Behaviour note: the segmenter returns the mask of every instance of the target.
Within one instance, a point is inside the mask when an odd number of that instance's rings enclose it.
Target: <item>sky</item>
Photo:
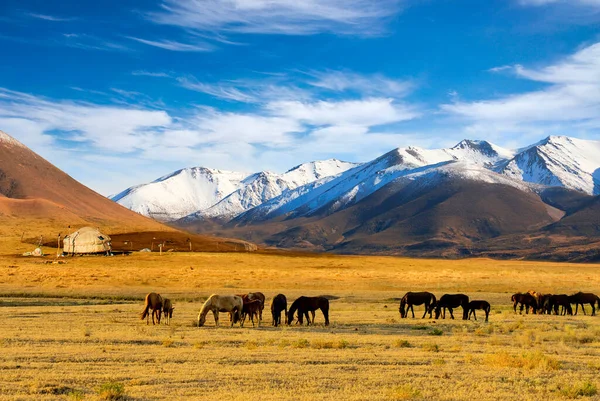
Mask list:
[[[3,0],[0,4],[0,130],[5,131],[84,184],[104,195],[115,194],[130,186],[149,182],[181,168],[196,166],[247,172],[266,170],[282,172],[303,162],[333,158],[357,162],[368,161],[396,147],[413,146],[432,148],[453,146],[464,138],[486,140],[509,149],[527,145],[553,134],[600,140],[600,0],[102,0]]]

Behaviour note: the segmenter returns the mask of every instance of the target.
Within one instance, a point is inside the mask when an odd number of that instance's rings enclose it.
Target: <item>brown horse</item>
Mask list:
[[[303,316],[305,316],[307,320],[307,325],[314,324],[315,310],[320,309],[324,315],[325,321],[325,326],[329,325],[329,302],[327,298],[323,297],[311,297],[301,296],[293,302],[287,314],[287,324],[289,325],[293,323],[295,311],[298,311],[298,321],[302,326],[303,322]],[[312,315],[312,323],[309,315],[310,311]]]
[[[259,319],[262,320],[262,312],[264,308],[265,301],[266,299],[263,293],[259,292],[250,292],[252,293],[244,294],[235,294],[240,297],[246,302],[254,300],[258,300],[261,301],[261,306],[259,312]]]
[[[522,314],[524,308],[527,307],[525,310],[528,315],[530,307],[534,313],[538,310],[538,305],[534,296],[528,293],[522,294],[524,293],[517,293],[512,295],[511,299],[513,303],[513,309],[516,314],[516,309],[518,304],[520,304],[520,314]]]
[[[407,292],[401,300],[399,310],[401,318],[406,318],[409,310],[412,312],[412,317],[415,318],[413,305],[425,305],[425,310],[422,318],[425,318],[426,314],[429,313],[429,317],[431,318],[436,299],[435,295],[429,292]]]
[[[258,299],[252,300],[244,301],[242,309],[241,320],[240,325],[242,328],[248,315],[249,315],[254,328],[254,315],[257,319],[258,327],[260,327],[260,322],[259,313],[261,306],[261,301]]]
[[[276,328],[281,322],[281,312],[285,310],[285,314],[287,317],[287,300],[284,294],[277,294],[273,299],[271,303],[271,309],[273,324]]]
[[[571,304],[576,304],[576,308],[575,315],[577,315],[579,305],[581,305],[583,311],[585,316],[586,312],[583,304],[590,304],[592,309],[592,316],[596,315],[595,314],[595,304],[597,303],[600,309],[600,297],[592,293],[585,293],[579,292],[568,297]]]
[[[170,321],[172,317],[174,308],[170,299],[164,297],[163,302],[163,307],[164,321],[166,325],[170,325]]]
[[[477,320],[475,310],[477,309],[482,310],[484,311],[486,316],[485,321],[488,322],[488,319],[491,307],[489,303],[489,302],[482,300],[475,300],[468,303],[468,319],[470,320],[472,314],[475,320]]]
[[[435,318],[438,319],[443,310],[443,317],[445,320],[445,312],[447,308],[450,313],[451,319],[454,319],[453,312],[453,308],[462,307],[463,311],[463,320],[467,320],[467,309],[469,301],[469,296],[462,294],[444,294],[440,299],[435,306]]]
[[[160,325],[161,313],[163,306],[163,298],[157,293],[152,292],[147,294],[145,298],[145,305],[143,310],[140,314],[141,320],[147,319],[147,324],[149,324],[149,310],[152,309],[152,318],[153,326],[155,323],[155,315],[158,323]]]

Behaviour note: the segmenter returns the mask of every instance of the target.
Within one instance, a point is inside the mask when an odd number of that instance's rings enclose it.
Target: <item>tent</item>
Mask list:
[[[98,229],[90,227],[83,227],[77,231],[64,237],[63,242],[63,249],[65,253],[70,254],[106,253],[111,251],[111,245],[110,243],[111,239],[108,235],[101,233]]]

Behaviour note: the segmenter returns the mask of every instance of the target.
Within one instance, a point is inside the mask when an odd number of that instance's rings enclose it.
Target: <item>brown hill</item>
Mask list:
[[[10,241],[3,241],[2,251],[9,250],[14,242],[23,238],[37,241],[42,235],[44,243],[49,238],[55,239],[59,233],[66,234],[70,226],[75,228],[85,225],[92,225],[111,235],[125,232],[131,238],[146,232],[159,232],[170,233],[175,237],[190,237],[190,234],[184,233],[133,212],[112,201],[81,184],[4,132],[0,131],[0,236]],[[229,244],[238,244],[243,250],[245,246],[242,241],[219,239],[203,236],[192,236],[197,249],[208,250],[217,250],[220,241],[222,250],[229,250]],[[231,245],[232,251],[236,245]],[[146,241],[134,241],[140,243]]]

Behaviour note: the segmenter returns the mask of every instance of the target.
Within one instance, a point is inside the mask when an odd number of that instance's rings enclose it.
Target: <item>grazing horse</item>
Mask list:
[[[546,301],[545,307],[548,314],[552,314],[551,313],[553,309],[555,315],[559,315],[559,307],[562,307],[560,313],[562,315],[568,314],[573,316],[573,313],[570,300],[568,295],[564,294],[557,295],[551,295]]]
[[[281,322],[281,312],[285,310],[285,314],[287,317],[287,300],[284,294],[277,294],[273,299],[271,305],[271,309],[273,324],[276,328]]]
[[[254,300],[250,300],[243,303],[241,318],[240,326],[243,327],[246,319],[247,315],[249,315],[254,328],[254,317],[255,315],[258,323],[258,328],[260,326],[259,312],[261,307],[261,302],[258,298]]]
[[[147,326],[149,323],[149,309],[153,310],[151,311],[153,326],[155,323],[155,317],[156,315],[158,325],[159,323],[160,325],[161,313],[163,306],[163,299],[160,294],[152,292],[147,294],[145,298],[145,305],[143,310],[140,314],[141,320],[147,319]]]
[[[259,300],[260,302],[259,315],[259,320],[263,321],[262,320],[262,313],[264,309],[265,302],[265,298],[266,299],[264,294],[260,292],[252,292],[247,295],[248,300]]]
[[[533,296],[535,300],[537,305],[537,309],[540,309],[543,304],[542,302],[544,297],[544,295],[533,290],[529,290],[527,293]],[[532,313],[537,313],[537,310],[534,310],[532,307],[531,309]]]
[[[541,314],[548,313],[550,312],[547,312],[545,307],[547,300],[553,295],[551,294],[540,294],[537,300],[538,308],[538,312]]]
[[[489,302],[482,300],[475,300],[468,303],[468,318],[470,321],[471,315],[473,315],[475,320],[477,320],[475,312],[476,309],[483,310],[484,310],[486,316],[485,321],[488,322],[488,319],[491,307],[489,303]]]
[[[443,309],[443,317],[445,320],[445,313],[447,308],[450,313],[451,318],[454,319],[453,312],[453,308],[456,308],[460,306],[463,308],[463,320],[467,320],[467,309],[469,301],[469,296],[462,294],[444,294],[436,304],[435,309],[435,318],[438,319]]]
[[[432,314],[436,299],[435,295],[429,292],[407,292],[401,300],[399,310],[401,318],[406,318],[409,310],[412,312],[412,317],[415,318],[413,305],[425,305],[425,310],[422,318],[425,318],[426,314],[429,313],[429,317],[432,318]]]
[[[229,312],[232,314],[231,327],[240,320],[241,315],[243,308],[243,301],[241,297],[234,295],[220,295],[212,294],[203,305],[198,316],[198,327],[202,327],[206,320],[206,315],[212,310],[215,322],[215,326],[219,326],[219,312]]]
[[[570,296],[569,297],[569,303],[576,304],[576,308],[575,315],[577,315],[579,305],[581,305],[583,311],[585,316],[586,312],[583,304],[590,304],[592,308],[592,316],[596,315],[595,314],[595,304],[598,303],[598,308],[600,308],[600,297],[592,293],[585,293],[579,292]]]
[[[523,294],[524,293],[517,293],[511,296],[511,300],[513,303],[513,309],[516,314],[516,309],[518,304],[520,304],[520,314],[522,314],[524,308],[527,307],[525,310],[528,315],[530,307],[534,313],[538,310],[538,305],[535,298],[531,294],[527,293]]]
[[[170,325],[170,321],[172,317],[174,308],[170,299],[164,297],[163,302],[163,307],[164,321],[166,325]]]
[[[329,302],[327,298],[319,296],[320,297],[311,297],[301,296],[293,302],[287,313],[287,324],[289,325],[293,323],[295,311],[298,311],[298,320],[301,325],[303,324],[303,316],[305,316],[307,320],[307,325],[314,324],[315,310],[320,309],[324,315],[325,321],[325,326],[329,325]],[[312,323],[309,316],[308,312],[312,312]]]

